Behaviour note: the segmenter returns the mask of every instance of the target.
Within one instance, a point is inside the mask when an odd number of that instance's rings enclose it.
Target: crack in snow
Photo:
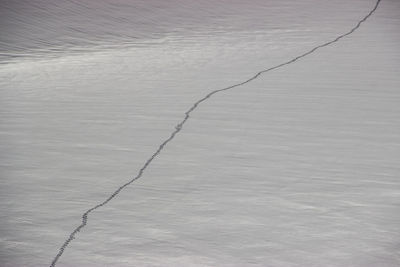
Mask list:
[[[189,110],[186,111],[184,119],[175,126],[175,130],[171,134],[158,148],[142,167],[136,176],[126,183],[122,185],[110,195],[107,199],[86,211],[82,216],[82,223],[72,231],[69,236],[64,242],[60,248],[58,253],[52,261],[50,267],[56,266],[57,262],[73,239],[75,239],[75,235],[87,225],[88,215],[95,210],[105,205],[115,197],[126,187],[142,176],[144,172],[150,164],[162,151],[167,144],[175,138],[176,134],[182,130],[183,126],[190,117],[190,113],[194,111],[201,103],[207,100],[217,93],[235,88],[248,83],[258,78],[262,74],[285,66],[293,63],[300,59],[313,53],[319,49],[330,45],[351,34],[360,27],[360,25],[368,19],[376,10],[381,0],[378,0],[372,10],[363,18],[349,31],[328,42],[317,46],[307,52],[296,57],[288,61],[267,69],[261,71],[245,81],[220,89],[212,91],[192,105]]]

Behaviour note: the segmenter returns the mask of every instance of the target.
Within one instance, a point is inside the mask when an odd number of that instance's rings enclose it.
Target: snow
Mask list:
[[[248,84],[214,96],[193,112],[190,119],[140,178],[105,206],[90,214],[87,225],[67,247],[57,266],[366,266],[400,266],[400,198],[400,130],[400,80],[398,74],[400,58],[399,1],[383,0],[376,13],[352,35],[293,64],[265,74]],[[254,21],[267,17],[271,22],[253,32],[248,28],[222,34],[165,37],[164,44],[86,52],[39,60],[27,59],[0,65],[1,122],[0,126],[1,172],[0,203],[1,224],[0,255],[2,266],[36,266],[49,265],[68,236],[79,225],[84,211],[103,201],[117,188],[132,178],[157,148],[170,134],[192,104],[211,91],[244,81],[259,71],[286,61],[351,29],[373,6],[372,1],[335,1],[274,2],[272,9],[264,7],[255,13]]]

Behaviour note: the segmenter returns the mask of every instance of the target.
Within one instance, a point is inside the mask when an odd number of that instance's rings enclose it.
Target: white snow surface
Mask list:
[[[125,189],[107,205],[90,214],[87,225],[67,247],[56,266],[213,266],[217,267],[384,266],[400,266],[400,19],[400,1],[383,0],[375,14],[351,35],[292,64],[265,74],[250,83],[216,95],[199,106],[175,138],[150,165],[142,177]],[[374,5],[374,1],[360,0],[305,1],[272,1],[272,9],[261,1],[242,5],[254,11],[252,19],[271,21],[255,31],[247,30],[220,33],[165,37],[160,44],[90,51],[39,60],[28,58],[0,64],[0,152],[1,162],[0,213],[0,266],[48,266],[69,234],[79,225],[84,212],[107,198],[113,191],[136,175],[144,163],[169,135],[191,105],[211,91],[244,81],[259,71],[286,61],[351,29]],[[248,10],[237,6],[236,15]]]

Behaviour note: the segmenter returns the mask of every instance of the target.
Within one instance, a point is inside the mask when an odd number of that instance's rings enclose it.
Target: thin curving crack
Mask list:
[[[300,59],[305,57],[313,53],[319,49],[330,45],[351,34],[359,28],[361,24],[367,20],[376,10],[382,0],[377,0],[374,6],[368,14],[364,17],[349,31],[326,43],[316,46],[307,52],[296,57],[288,61],[267,69],[261,71],[255,74],[255,75],[244,81],[224,88],[212,91],[202,98],[197,101],[184,113],[185,115],[183,119],[175,126],[175,129],[166,140],[161,143],[156,151],[147,160],[134,178],[122,185],[111,194],[107,199],[86,211],[82,216],[82,223],[72,231],[59,249],[58,253],[52,261],[50,267],[56,266],[57,262],[73,239],[75,239],[75,235],[83,229],[87,224],[89,214],[95,210],[100,208],[105,205],[118,195],[123,189],[141,177],[151,163],[162,151],[167,144],[175,138],[176,134],[180,132],[186,122],[190,118],[190,114],[203,102],[220,92],[229,90],[246,84],[256,79],[261,75],[265,73],[285,66],[294,63]]]

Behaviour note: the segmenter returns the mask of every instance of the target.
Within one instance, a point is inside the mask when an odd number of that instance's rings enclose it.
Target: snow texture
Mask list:
[[[58,54],[37,61],[38,52],[11,60],[9,56],[0,67],[1,83],[1,192],[1,266],[40,266],[50,264],[60,266],[399,266],[400,201],[399,160],[400,129],[399,108],[399,2],[383,0],[372,16],[365,20],[376,9],[370,1],[336,1],[297,1],[244,4],[234,1],[221,23],[220,32],[210,33],[208,24],[193,24],[194,34],[185,29],[162,39],[160,44],[108,48]],[[275,22],[250,29],[251,21],[243,29],[230,23],[250,14],[253,20],[263,19]],[[224,3],[214,6],[204,1],[203,12],[217,22],[211,9],[224,10]],[[185,6],[182,10],[192,10],[197,6]]]

